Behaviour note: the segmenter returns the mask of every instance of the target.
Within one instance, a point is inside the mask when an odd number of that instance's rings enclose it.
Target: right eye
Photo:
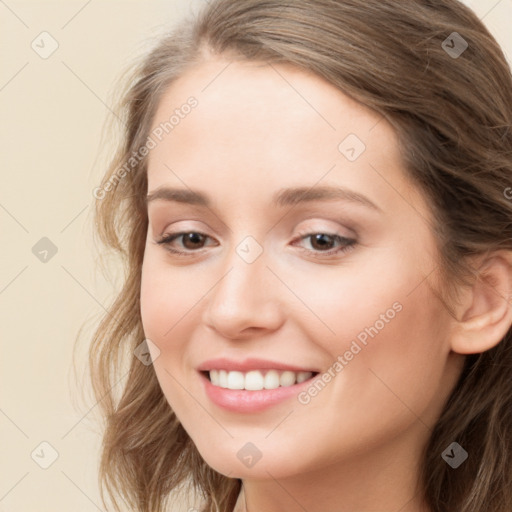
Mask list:
[[[156,243],[165,247],[165,249],[174,254],[181,256],[191,256],[198,252],[197,249],[202,249],[202,245],[206,239],[210,238],[209,236],[203,233],[191,231],[193,232],[185,232],[167,233],[162,236]],[[181,239],[181,246],[188,250],[177,249],[172,246],[173,241]]]

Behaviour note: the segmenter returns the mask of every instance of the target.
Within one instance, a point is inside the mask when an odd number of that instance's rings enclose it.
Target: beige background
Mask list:
[[[97,185],[102,168],[100,158],[101,134],[114,81],[133,56],[142,51],[164,30],[189,12],[197,10],[205,0],[131,1],[92,1],[26,2],[7,0],[0,2],[1,37],[0,54],[0,127],[2,139],[0,201],[0,222],[2,237],[0,256],[1,365],[0,428],[2,443],[0,462],[0,512],[58,511],[91,512],[101,510],[96,475],[100,438],[95,414],[97,407],[85,388],[85,342],[78,346],[77,375],[72,371],[73,348],[78,330],[86,321],[86,334],[100,317],[112,296],[112,288],[98,272],[91,234],[92,189]],[[475,0],[467,2],[485,22],[504,48],[510,63],[512,55],[512,0]],[[33,245],[46,236],[57,248],[57,253],[42,263],[32,251]],[[57,50],[44,60],[31,46],[33,40],[40,53],[51,48],[49,36],[39,36],[45,30],[58,44]],[[59,455],[46,470],[38,465],[51,462],[52,449],[41,442],[49,443]]]

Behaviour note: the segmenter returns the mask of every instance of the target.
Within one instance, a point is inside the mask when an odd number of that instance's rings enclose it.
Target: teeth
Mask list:
[[[264,389],[264,378],[260,371],[249,371],[245,376],[244,389],[249,390],[260,390]],[[243,374],[241,374],[241,375],[243,379]]]
[[[230,389],[239,390],[244,389],[245,380],[244,378],[244,374],[241,372],[236,371],[232,371],[228,373],[227,378],[227,387]]]
[[[245,373],[238,371],[229,371],[212,369],[209,373],[210,379],[213,385],[234,390],[251,390],[274,389],[280,387],[288,387],[297,383],[301,383],[311,378],[313,374],[312,372],[303,372],[283,371],[280,373],[276,370],[261,371],[257,370],[253,370]]]
[[[295,384],[296,380],[296,374],[293,372],[289,371],[285,371],[281,374],[280,379],[280,385],[284,387],[287,387],[292,385]]]
[[[266,373],[264,381],[264,385],[265,389],[275,389],[279,387],[280,386],[280,382],[279,373],[275,370],[271,370]]]
[[[297,375],[297,383],[301,383],[310,378],[311,378],[312,374],[312,372],[299,372]]]

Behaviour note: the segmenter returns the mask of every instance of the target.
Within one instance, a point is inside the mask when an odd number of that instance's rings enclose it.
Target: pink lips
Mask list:
[[[273,369],[286,371],[287,370],[296,372],[309,371],[315,373],[319,370],[285,364],[278,362],[255,358],[250,358],[239,362],[225,358],[218,358],[205,361],[197,367],[198,371],[208,371],[212,369],[223,369],[229,371],[236,371],[247,372],[251,370],[256,370]]]
[[[300,372],[309,371],[313,373],[313,377],[299,384],[295,384],[291,386],[253,391],[245,390],[232,390],[213,385],[204,373],[199,374],[207,396],[214,404],[228,411],[243,413],[259,412],[295,396],[303,389],[310,385],[318,372],[317,370],[254,358],[245,359],[242,363],[223,358],[204,361],[198,368],[198,372],[206,372],[212,369],[221,369],[229,371],[237,371],[246,372],[252,370],[274,369],[278,370]]]

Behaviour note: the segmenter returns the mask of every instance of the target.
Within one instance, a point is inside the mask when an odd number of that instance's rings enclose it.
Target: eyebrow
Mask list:
[[[318,201],[345,201],[360,204],[376,211],[382,212],[382,209],[364,195],[345,188],[328,186],[322,186],[320,187],[295,187],[278,190],[273,196],[271,205],[280,207],[293,206],[303,203]],[[211,201],[208,196],[198,191],[188,189],[160,187],[147,195],[146,200],[146,204],[158,200],[170,201],[200,206],[211,208]]]

